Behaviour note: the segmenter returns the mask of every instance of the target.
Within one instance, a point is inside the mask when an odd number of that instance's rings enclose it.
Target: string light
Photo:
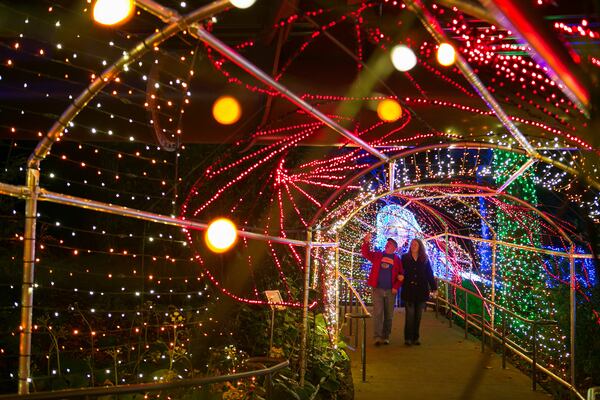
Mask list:
[[[226,251],[233,246],[237,238],[237,229],[233,222],[226,218],[219,218],[210,223],[206,231],[205,239],[208,247],[214,252],[219,253]]]
[[[404,45],[396,45],[392,50],[390,54],[391,59],[392,63],[396,69],[402,72],[406,72],[410,70],[417,64],[417,60],[416,56],[412,50],[408,46]]]
[[[181,145],[183,106],[195,102],[193,54],[167,51],[161,47],[152,56],[131,64],[121,78],[110,84],[68,129],[67,137],[75,141],[59,141],[42,166],[43,187],[163,213],[207,220],[219,210],[229,210],[241,227],[284,237],[301,238],[315,210],[326,203],[328,216],[319,222],[333,230],[314,233],[317,241],[329,241],[343,222],[348,224],[339,234],[340,243],[350,246],[360,240],[368,224],[374,225],[385,204],[372,202],[389,187],[385,170],[375,171],[364,180],[344,187],[349,177],[375,162],[367,153],[346,144],[326,155],[301,147],[322,132],[323,124],[295,112],[258,129],[218,156],[207,152],[216,161],[198,166],[199,179],[180,200],[189,177],[180,175],[179,158],[203,159]],[[177,327],[198,329],[201,336],[231,336],[209,309],[221,294],[251,305],[265,305],[260,272],[276,276],[288,307],[303,307],[288,282],[305,268],[303,250],[268,242],[260,245],[247,240],[239,241],[240,256],[230,255],[248,273],[249,291],[229,286],[215,257],[204,253],[196,232],[158,229],[109,219],[106,225],[91,229],[64,211],[65,218],[53,218],[58,209],[41,205],[37,287],[43,297],[66,293],[80,303],[82,314],[95,317],[92,330],[76,318],[66,321],[67,311],[49,304],[35,304],[35,311],[51,313],[53,330],[62,324],[78,338],[122,334],[123,341],[140,337],[147,330],[157,333],[149,338],[172,343],[172,318],[178,318],[174,311],[161,315],[158,323],[148,321],[148,314],[175,302],[184,321]],[[546,74],[505,31],[464,17],[459,11],[431,5],[456,41],[457,47],[499,99],[523,110],[509,118],[525,127],[542,154],[577,168],[589,167],[590,176],[598,176],[579,151],[594,148],[579,136],[585,122]],[[0,84],[22,97],[50,98],[58,111],[40,113],[20,106],[3,105],[2,110],[11,122],[0,128],[16,140],[1,144],[9,162],[29,156],[33,145],[19,139],[43,137],[43,128],[28,125],[34,118],[51,124],[78,93],[56,93],[40,86],[38,80],[87,83],[141,36],[120,31],[108,45],[90,33],[74,31],[55,8],[49,21],[28,16],[21,32],[15,32],[2,65]],[[407,41],[419,53],[420,74],[469,98],[451,103],[436,95],[419,75],[404,74],[416,95],[347,97],[336,93],[300,93],[337,121],[344,121],[358,135],[391,156],[411,145],[465,138],[515,147],[514,141],[491,126],[468,133],[462,129],[430,128],[417,111],[424,108],[492,121],[489,110],[470,104],[475,93],[465,86],[456,69],[429,65],[436,44]],[[462,182],[476,180],[481,185],[504,182],[524,160],[521,156],[492,155],[488,150],[460,149],[430,151],[396,160],[396,187],[427,181]],[[337,8],[304,11],[274,23],[278,30],[317,17],[320,23],[295,48],[292,42],[276,78],[283,79],[287,70],[314,44],[348,22],[355,33],[356,68],[360,70],[367,45],[389,51],[395,42],[384,27],[376,26],[364,12],[381,4],[364,2],[341,16]],[[526,252],[502,250],[502,258],[516,261],[527,274],[520,278],[518,267],[505,271],[513,276],[515,293],[536,287],[521,298],[504,296],[503,301],[539,316],[554,316],[552,304],[540,305],[547,293],[542,284],[550,278],[555,285],[565,285],[564,260],[534,257]],[[595,221],[600,215],[596,191],[574,187],[570,174],[539,162],[509,190],[534,204],[540,201],[532,187],[542,187],[582,206]],[[486,211],[489,220],[506,227],[498,233],[508,241],[543,245],[536,237],[557,236],[544,223],[506,201],[478,200],[467,202],[473,209]],[[460,242],[435,240],[430,250],[449,254],[435,273],[454,279],[474,280],[489,287],[489,275],[468,272],[487,261],[466,251]],[[404,111],[393,123],[370,122],[331,113],[332,102],[377,101],[395,99]],[[313,249],[311,254],[318,267],[311,283],[324,299],[330,332],[335,337],[336,311],[332,300],[341,294],[333,277],[334,255],[330,249]],[[482,221],[467,207],[447,198],[423,201],[453,217],[442,217],[451,228],[482,231]],[[256,86],[245,75],[227,70],[231,63],[207,49],[208,59],[228,83],[267,96],[278,97],[274,90]],[[460,195],[458,188],[399,192],[385,201],[404,206],[410,198]],[[425,236],[441,231],[441,222],[416,203],[409,207]],[[165,153],[163,149],[146,145],[139,131],[157,132],[176,143],[176,153]],[[564,36],[598,38],[592,23],[554,25]],[[578,263],[578,295],[585,299],[587,289],[594,281],[591,267]],[[353,273],[353,281],[361,291],[366,268],[350,269],[350,253],[338,254],[344,272]],[[61,31],[61,43],[52,43],[26,27],[37,25]],[[186,73],[151,76],[152,65],[164,66],[158,55]],[[540,341],[552,357],[564,347],[552,331]],[[383,14],[405,12],[403,2],[383,2]],[[19,247],[23,241],[21,224],[8,243]],[[233,46],[240,51],[252,49],[257,43],[248,39]],[[105,303],[110,296],[126,303],[121,311]],[[9,289],[16,310],[19,304],[18,284]],[[102,257],[102,267],[95,272],[90,257]],[[341,196],[328,205],[327,200],[334,191],[344,188]],[[525,344],[530,339],[521,327],[513,325]],[[361,222],[348,216],[362,206]],[[87,354],[83,345],[75,344],[73,354]],[[24,167],[14,171],[23,183]],[[87,41],[94,52],[75,43]],[[114,140],[129,140],[133,143],[113,145]],[[22,222],[22,211],[15,211],[14,216]],[[144,299],[155,303],[144,309]],[[96,347],[101,352],[109,350],[107,346]],[[13,325],[9,334],[19,335]],[[11,262],[19,264],[18,254]]]
[[[446,67],[451,65],[455,63],[456,57],[456,53],[454,48],[451,44],[447,43],[441,43],[438,48],[436,57],[439,64]]]
[[[116,25],[124,22],[133,15],[134,8],[134,0],[96,0],[93,9],[93,17],[96,22],[103,25]]]
[[[245,9],[250,7],[254,4],[256,0],[230,0],[231,4],[236,7],[241,9]]]
[[[241,115],[241,107],[238,101],[234,97],[230,96],[223,96],[218,98],[215,102],[213,106],[212,111],[213,116],[218,123],[225,125],[230,125],[236,123],[240,119]]]
[[[392,99],[386,99],[379,102],[377,106],[377,113],[379,118],[385,122],[394,122],[401,118],[402,113],[402,109],[399,103]]]

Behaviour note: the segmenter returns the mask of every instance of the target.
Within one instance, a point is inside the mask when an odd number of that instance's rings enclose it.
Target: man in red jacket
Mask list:
[[[374,339],[374,344],[377,346],[381,344],[389,344],[389,339],[391,332],[394,307],[394,300],[398,291],[404,279],[403,270],[401,260],[395,252],[398,248],[397,242],[391,238],[388,239],[383,252],[370,250],[371,232],[364,237],[361,249],[362,255],[373,264],[366,284],[372,287]]]

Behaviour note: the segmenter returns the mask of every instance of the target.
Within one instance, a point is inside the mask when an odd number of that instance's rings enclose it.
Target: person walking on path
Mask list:
[[[390,344],[389,339],[391,332],[395,298],[404,278],[402,264],[399,256],[395,253],[399,247],[397,243],[394,239],[388,238],[383,252],[379,251],[371,251],[370,246],[372,236],[370,232],[364,237],[360,253],[373,264],[367,280],[367,284],[372,287],[373,315],[374,333],[374,344],[377,346],[381,344]]]
[[[405,280],[401,294],[401,298],[405,306],[406,313],[404,335],[406,345],[420,345],[419,336],[420,324],[422,313],[430,296],[436,296],[437,285],[433,275],[432,268],[423,243],[420,239],[413,239],[410,244],[409,251],[403,255],[401,259],[404,270]]]

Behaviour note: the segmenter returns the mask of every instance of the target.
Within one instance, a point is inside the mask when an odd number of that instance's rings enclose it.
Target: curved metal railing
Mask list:
[[[23,395],[13,394],[0,396],[0,400],[50,400],[72,398],[86,398],[113,395],[119,395],[133,393],[141,393],[152,392],[171,389],[179,389],[187,387],[195,387],[229,381],[233,381],[255,377],[266,376],[267,382],[267,399],[271,397],[271,393],[272,375],[290,365],[288,360],[278,363],[270,367],[266,368],[233,374],[210,377],[195,378],[161,383],[148,383],[114,386],[109,386],[39,392]],[[265,361],[265,359],[261,359],[258,361]]]
[[[506,308],[481,296],[480,294],[465,288],[457,284],[441,278],[435,278],[448,289],[451,287],[465,293],[463,309],[459,308],[457,296],[454,303],[449,300],[449,290],[438,290],[438,295],[435,299],[436,318],[442,302],[449,317],[449,327],[453,322],[452,314],[464,319],[465,339],[468,334],[469,327],[473,327],[481,332],[481,350],[484,350],[487,338],[492,346],[493,341],[501,345],[502,359],[502,367],[506,369],[506,356],[508,350],[530,364],[532,369],[532,390],[536,390],[538,379],[538,371],[543,373],[551,379],[565,387],[581,400],[585,400],[584,396],[578,392],[574,386],[553,372],[546,366],[540,364],[538,360],[538,348],[537,333],[539,328],[545,326],[556,326],[559,322],[552,320],[533,320],[525,318]],[[526,349],[507,337],[507,315],[531,326],[533,342],[531,350]],[[485,315],[488,307],[492,307],[503,314],[500,329],[487,322]],[[468,306],[469,296],[479,299],[482,303],[482,310],[477,322],[469,312]],[[440,293],[446,297],[441,297]]]

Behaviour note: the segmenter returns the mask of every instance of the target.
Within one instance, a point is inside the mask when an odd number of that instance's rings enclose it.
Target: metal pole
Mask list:
[[[363,336],[361,353],[362,363],[362,381],[365,382],[366,380],[366,346],[367,326],[366,317],[362,317],[363,323]]]
[[[532,325],[533,342],[532,361],[532,390],[534,391],[536,390],[537,382],[537,374],[536,376],[537,368],[537,324],[534,322]]]
[[[332,129],[350,140],[368,152],[382,160],[389,161],[388,157],[331,119],[314,107],[305,101],[257,67],[241,56],[231,48],[219,40],[200,26],[192,32],[202,41],[220,53],[235,64],[257,79],[280,93],[285,98],[305,112],[319,120]]]
[[[358,346],[359,336],[359,325],[358,321],[356,321],[355,326],[355,332],[354,339],[355,337],[354,344],[355,348],[359,347]]]
[[[492,331],[494,330],[495,318],[495,313],[496,291],[496,268],[497,246],[496,235],[494,234],[492,245],[492,269],[491,286],[492,284],[491,293],[491,327]]]
[[[189,220],[162,215],[130,208],[62,194],[48,191],[40,188],[38,196],[40,201],[50,201],[59,204],[74,206],[90,210],[122,216],[135,218],[168,225],[178,226],[189,229],[206,230],[209,224]],[[249,239],[266,240],[277,243],[294,245],[299,246],[306,246],[309,244],[305,241],[273,236],[248,231],[239,229],[237,233],[240,237],[244,237]],[[329,243],[309,243],[313,247],[334,247],[337,243],[331,242]]]
[[[61,115],[52,126],[45,137],[39,142],[28,160],[28,167],[38,168],[40,161],[44,159],[50,151],[52,146],[60,137],[64,130],[86,105],[128,65],[134,62],[166,40],[180,32],[189,28],[189,25],[227,8],[230,4],[228,0],[218,0],[178,18],[162,29],[157,31],[130,50],[104,71],[83,91]]]
[[[484,352],[485,348],[485,303],[485,299],[482,298],[482,303],[481,322],[481,351]]]
[[[334,271],[335,283],[335,299],[336,315],[339,316],[339,301],[340,297],[339,294],[340,284],[339,279],[340,281],[339,270],[339,246],[335,246],[335,267]],[[335,327],[334,337],[338,340],[339,328],[339,318],[337,318],[335,322]],[[339,243],[339,237],[337,232],[335,238],[336,243]]]
[[[446,301],[446,310],[449,315],[449,326],[452,327],[452,309],[450,301],[449,288],[448,284],[446,284],[444,289],[445,293]],[[445,264],[444,262],[446,269],[446,278],[449,278],[450,274],[449,268],[448,253],[448,234],[447,230],[444,234],[445,246]]]
[[[309,291],[310,285],[311,245],[309,244],[306,248],[304,276],[304,291],[303,298],[302,321],[301,339],[299,359],[300,367],[300,375],[299,382],[300,386],[304,386],[305,375],[307,364],[306,354],[307,342],[308,318]],[[311,243],[312,237],[312,232],[311,228],[308,228],[307,233],[307,242]]]
[[[448,233],[446,230],[444,234],[445,248],[445,261],[446,273],[446,277],[444,278],[449,278],[449,272],[448,249]]]
[[[502,320],[502,368],[506,370],[506,315],[503,315]]]
[[[266,398],[267,400],[271,400],[272,398],[272,391],[273,386],[272,379],[272,374],[270,373],[271,374],[267,374],[265,380],[266,378]]]
[[[570,254],[569,258],[570,264],[570,382],[573,389],[575,389],[575,368],[576,334],[576,287],[575,268],[574,259],[575,247],[572,243],[570,250]]]
[[[560,40],[551,39],[553,31],[547,23],[521,1],[509,0],[481,0],[482,4],[491,14],[499,24],[527,45],[526,50],[537,63],[544,66],[544,71],[562,92],[583,112],[586,117],[590,119],[591,96],[590,92],[591,82],[587,77],[578,62],[574,61],[569,49],[563,45]]]
[[[464,319],[465,327],[465,331],[464,336],[466,340],[468,336],[468,322],[469,324],[468,317],[468,294],[469,293],[465,292],[465,296],[464,311],[465,314]]]
[[[510,184],[520,176],[530,167],[535,163],[537,162],[537,160],[532,158],[528,160],[514,173],[503,183],[501,187],[496,190],[496,193],[499,194],[503,192]]]
[[[39,183],[39,170],[32,168],[28,168],[27,173],[26,182],[30,192],[26,200],[25,207],[24,246],[21,303],[21,318],[19,342],[19,356],[18,389],[18,394],[27,394],[29,393],[31,351],[32,322],[33,302],[33,290],[35,259],[37,207],[37,191]]]
[[[447,284],[447,290],[448,294],[447,299],[448,310],[449,320],[449,327],[452,327],[453,325],[453,312],[454,304],[450,301],[451,290]]]
[[[350,275],[349,279],[352,284],[354,283],[353,280],[353,273],[354,255],[355,245],[354,245],[351,252],[350,257]],[[354,297],[353,293],[349,290],[350,308],[350,312],[354,314]],[[349,330],[350,336],[352,335],[353,319],[354,318],[350,318],[349,325]]]
[[[392,192],[394,191],[395,187],[395,163],[394,161],[390,161],[388,164],[389,168],[389,191]]]
[[[500,105],[472,69],[466,60],[458,53],[456,55],[456,65],[463,75],[490,109],[497,117],[504,126],[526,151],[531,157],[538,158],[539,154],[508,116]],[[425,27],[438,43],[450,42],[447,37],[443,29],[433,15],[425,8],[420,0],[406,0],[405,3],[419,18]]]
[[[271,318],[270,337],[269,356],[271,356],[273,345],[274,324],[275,312],[275,307],[271,305]]]
[[[344,319],[345,321],[345,316],[348,312],[348,305],[350,301],[351,297],[351,293],[349,289],[345,286],[342,286],[342,296],[344,304],[343,307],[343,313]],[[342,311],[340,311],[340,315],[339,317],[341,320],[342,316]]]

